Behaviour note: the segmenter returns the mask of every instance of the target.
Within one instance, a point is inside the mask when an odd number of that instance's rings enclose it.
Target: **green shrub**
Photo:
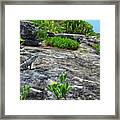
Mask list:
[[[64,26],[65,30],[64,32],[67,33],[72,33],[77,34],[75,33],[80,34],[82,34],[86,36],[91,36],[95,35],[95,33],[93,29],[93,26],[89,23],[87,21],[81,20],[65,20],[62,25]]]
[[[40,41],[42,41],[46,39],[47,39],[47,32],[60,33],[62,28],[61,27],[55,20],[31,20],[29,21],[33,22],[33,24],[37,27],[39,27],[39,29],[37,33],[37,35]]]
[[[37,38],[38,36],[39,41],[43,41],[43,40],[47,39],[47,32],[44,30],[39,29],[37,33]]]
[[[100,45],[98,44],[94,44],[93,47],[96,51],[98,55],[99,53],[100,55]]]
[[[64,38],[58,37],[53,37],[49,38],[44,41],[47,46],[50,46],[64,49],[70,49],[74,50],[78,49],[79,45],[79,43],[71,39]]]
[[[62,27],[60,23],[61,20],[29,20],[33,22],[34,25],[35,23],[35,26],[40,27],[41,30],[48,31],[55,33],[58,33],[63,32]],[[63,21],[63,20],[62,19],[62,21]]]
[[[95,35],[97,39],[100,39],[100,33],[96,33],[96,35]]]
[[[59,83],[57,82],[52,82],[52,84],[51,85],[47,85],[49,86],[47,87],[49,91],[51,91],[55,96],[58,100],[61,99],[66,99],[66,95],[71,89],[71,88],[68,82],[66,82],[67,74],[66,73],[62,73],[59,77],[60,81]]]
[[[93,26],[91,24],[84,20],[29,20],[31,21],[37,26],[41,28],[41,29],[45,31],[49,31],[55,33],[67,33],[82,34],[88,36],[94,36],[96,34],[93,29]]]
[[[26,100],[28,95],[30,91],[30,88],[32,88],[28,85],[24,85],[21,90],[20,95],[20,100]]]

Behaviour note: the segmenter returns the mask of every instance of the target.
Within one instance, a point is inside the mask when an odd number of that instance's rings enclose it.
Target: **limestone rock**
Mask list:
[[[85,35],[75,34],[62,33],[59,33],[54,35],[54,36],[60,37],[73,39],[79,42],[81,42],[84,38],[85,40]]]
[[[59,82],[59,75],[64,71],[66,71],[67,75],[67,80],[71,86],[73,86],[71,91],[67,96],[66,100],[74,100],[72,99],[79,100],[95,100],[95,99],[99,100],[100,98],[100,56],[91,50],[86,48],[87,49],[86,51],[88,52],[82,51],[81,52],[81,48],[84,49],[83,45],[80,45],[80,48],[76,51],[51,48],[50,49],[42,47],[35,47],[25,46],[21,47],[20,58],[21,56],[21,63],[31,56],[37,55],[37,56],[36,60],[32,63],[32,69],[30,69],[24,70],[20,72],[20,80],[21,86],[28,84],[34,89],[30,93],[28,99],[45,100],[54,100],[56,99],[54,95],[47,90],[47,86],[49,85],[51,80]],[[42,92],[37,92],[37,91],[41,91]]]
[[[26,21],[20,21],[20,34],[21,38],[25,40],[24,44],[23,42],[24,45],[33,46],[39,46],[39,41],[37,37],[37,33],[38,29],[30,22]]]

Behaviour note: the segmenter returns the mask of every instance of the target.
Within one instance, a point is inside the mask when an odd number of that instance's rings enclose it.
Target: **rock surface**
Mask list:
[[[87,42],[89,44],[100,44],[100,40],[97,39],[96,36],[91,36],[87,37],[84,35],[79,34],[75,34],[61,33],[56,34],[49,32],[47,32],[49,38],[50,37],[54,37],[57,36],[55,37],[69,38],[75,40],[80,43],[86,43]]]
[[[79,42],[81,42],[84,38],[85,40],[85,35],[75,34],[62,33],[57,33],[59,34],[55,34],[55,36],[60,37],[73,39]]]
[[[20,82],[22,87],[24,84],[28,84],[33,87],[32,88],[30,93],[29,94],[28,99],[33,100],[55,100],[55,98],[51,92],[47,90],[47,86],[50,82],[51,80],[54,81],[58,81],[58,78],[60,74],[64,71],[66,71],[67,75],[67,81],[71,84],[72,88],[71,92],[67,95],[67,100],[74,100],[72,99],[79,100],[99,100],[100,98],[100,55],[96,54],[96,51],[88,44],[84,42],[82,44],[81,42],[79,49],[74,51],[70,50],[59,49],[50,47],[43,47],[41,46],[39,47],[21,46],[20,53],[20,58],[21,56],[20,62],[21,64],[25,61],[33,56],[38,56],[34,62],[32,64],[31,69],[24,70],[20,72]]]
[[[38,29],[30,22],[26,21],[20,21],[20,34],[21,38],[25,40],[24,45],[33,46],[39,46],[39,41],[37,37],[37,33]]]

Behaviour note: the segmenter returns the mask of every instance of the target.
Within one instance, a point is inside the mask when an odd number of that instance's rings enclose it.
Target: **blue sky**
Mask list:
[[[100,33],[100,21],[98,20],[85,20],[88,22],[92,25],[95,32]]]

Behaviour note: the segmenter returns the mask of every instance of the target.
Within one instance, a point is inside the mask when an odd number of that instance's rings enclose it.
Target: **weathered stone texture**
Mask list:
[[[48,91],[46,87],[50,82],[51,80],[56,81],[58,81],[58,76],[64,71],[68,72],[67,73],[67,80],[70,84],[72,87],[72,91],[67,95],[67,99],[74,99],[79,100],[77,99],[87,100],[91,100],[100,99],[100,55],[96,54],[96,51],[90,46],[85,43],[81,43],[79,49],[74,51],[70,50],[66,50],[53,48],[37,47],[33,47],[23,46],[20,51],[21,55],[20,54],[21,60],[20,58],[21,65],[25,60],[29,59],[33,56],[37,56],[36,60],[32,63],[31,69],[29,69],[21,71],[20,76],[20,80],[21,86],[25,84],[27,84],[31,85],[33,89],[31,91],[29,95],[28,99],[50,100],[54,100],[55,98],[52,93]]]

